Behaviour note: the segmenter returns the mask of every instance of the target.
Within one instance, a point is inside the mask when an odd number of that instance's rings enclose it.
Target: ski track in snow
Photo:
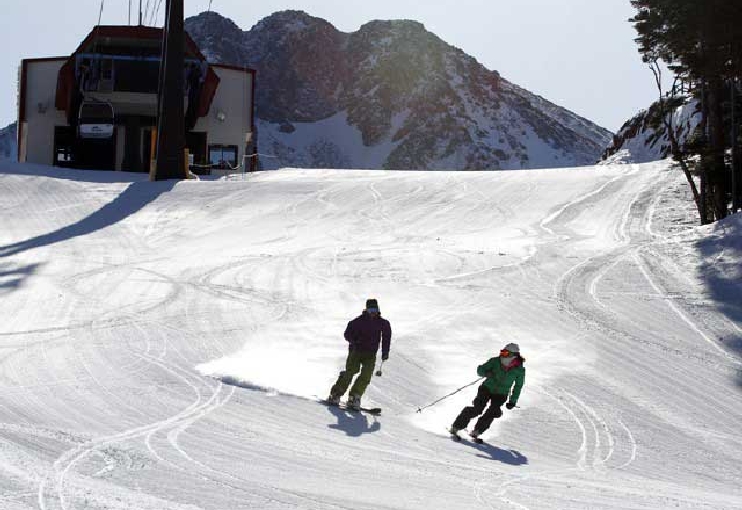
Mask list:
[[[159,188],[113,176],[1,163],[0,196],[9,206],[0,231],[0,290],[7,319],[0,329],[0,505],[12,510],[293,508],[314,509],[473,508],[510,509],[690,508],[729,509],[742,507],[742,441],[737,434],[742,412],[739,354],[716,341],[719,336],[740,337],[742,327],[718,307],[693,305],[696,293],[707,302],[690,242],[702,234],[672,232],[670,211],[682,208],[683,177],[662,163],[519,172],[417,172],[298,170],[259,173],[234,182],[186,182]],[[344,360],[343,329],[369,296],[377,297],[394,330],[391,359],[364,399],[385,409],[381,417],[354,415],[315,404],[312,395],[325,395]],[[415,410],[475,378],[475,368],[511,340],[521,344],[529,370],[519,409],[507,411],[485,435],[486,445],[454,444],[441,432],[476,393],[474,386],[417,415]],[[728,249],[715,254],[727,261],[739,255]]]

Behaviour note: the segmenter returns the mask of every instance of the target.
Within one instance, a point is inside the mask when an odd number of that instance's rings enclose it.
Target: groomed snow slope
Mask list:
[[[681,176],[664,163],[521,172],[444,173],[285,170],[251,175],[245,181],[150,183],[122,174],[66,171],[0,163],[0,303],[0,507],[7,510],[138,509],[619,509],[737,509],[742,507],[742,410],[740,274],[742,221],[734,217],[711,230],[684,225],[688,203]],[[367,296],[377,298],[394,331],[391,358],[364,398],[385,410],[379,419],[328,408],[310,400],[326,394],[345,358],[344,326],[360,311]],[[475,367],[513,340],[521,345],[528,372],[519,408],[506,413],[485,436],[489,445],[453,444],[443,431],[475,393],[474,386],[417,415],[417,408],[475,379]]]

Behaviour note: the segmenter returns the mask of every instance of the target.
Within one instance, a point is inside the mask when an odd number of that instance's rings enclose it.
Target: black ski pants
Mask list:
[[[471,419],[477,416],[482,415],[476,423],[475,428],[478,432],[483,432],[489,428],[495,418],[499,418],[502,414],[501,406],[507,401],[508,396],[493,394],[482,384],[478,389],[477,395],[470,406],[464,408],[453,423],[453,427],[457,429],[466,429]],[[489,402],[489,407],[485,412],[485,408]]]

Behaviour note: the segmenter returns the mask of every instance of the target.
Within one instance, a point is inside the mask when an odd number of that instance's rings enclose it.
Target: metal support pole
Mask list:
[[[704,225],[708,224],[707,190],[708,156],[701,155],[700,187],[701,205],[701,224]],[[701,84],[702,89],[701,93],[702,111],[703,120],[704,144],[703,150],[707,152],[709,140],[708,125],[709,124],[708,117],[706,83],[704,78]]]
[[[184,85],[185,55],[184,0],[168,0],[166,6],[166,14],[163,55],[160,77],[160,93],[158,97],[158,115],[156,168],[150,175],[150,180],[182,179],[186,177],[185,164],[185,138]]]
[[[737,185],[737,120],[735,115],[736,111],[735,104],[734,104],[737,100],[735,90],[737,87],[736,78],[732,78],[731,83],[732,117],[732,213],[736,213],[738,208]]]
[[[736,78],[731,79],[731,165],[732,187],[732,212],[735,213],[739,210],[740,206],[739,199],[740,199],[738,185],[739,187],[737,167],[739,163],[738,143],[737,136],[736,109]]]
[[[139,0],[139,20],[138,25],[141,26],[142,26],[142,0]]]

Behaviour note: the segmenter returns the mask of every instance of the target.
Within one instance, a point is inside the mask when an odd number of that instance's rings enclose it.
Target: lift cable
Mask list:
[[[157,25],[157,17],[158,19],[160,9],[162,5],[162,0],[156,0],[157,3],[155,4],[156,6],[153,13],[152,20],[152,25],[155,26]]]
[[[146,26],[150,15],[150,0],[146,0],[146,1],[143,18],[143,22]]]
[[[101,22],[103,10],[104,10],[104,1],[106,0],[101,0],[100,8],[99,12],[99,16],[97,25],[99,26]]]

